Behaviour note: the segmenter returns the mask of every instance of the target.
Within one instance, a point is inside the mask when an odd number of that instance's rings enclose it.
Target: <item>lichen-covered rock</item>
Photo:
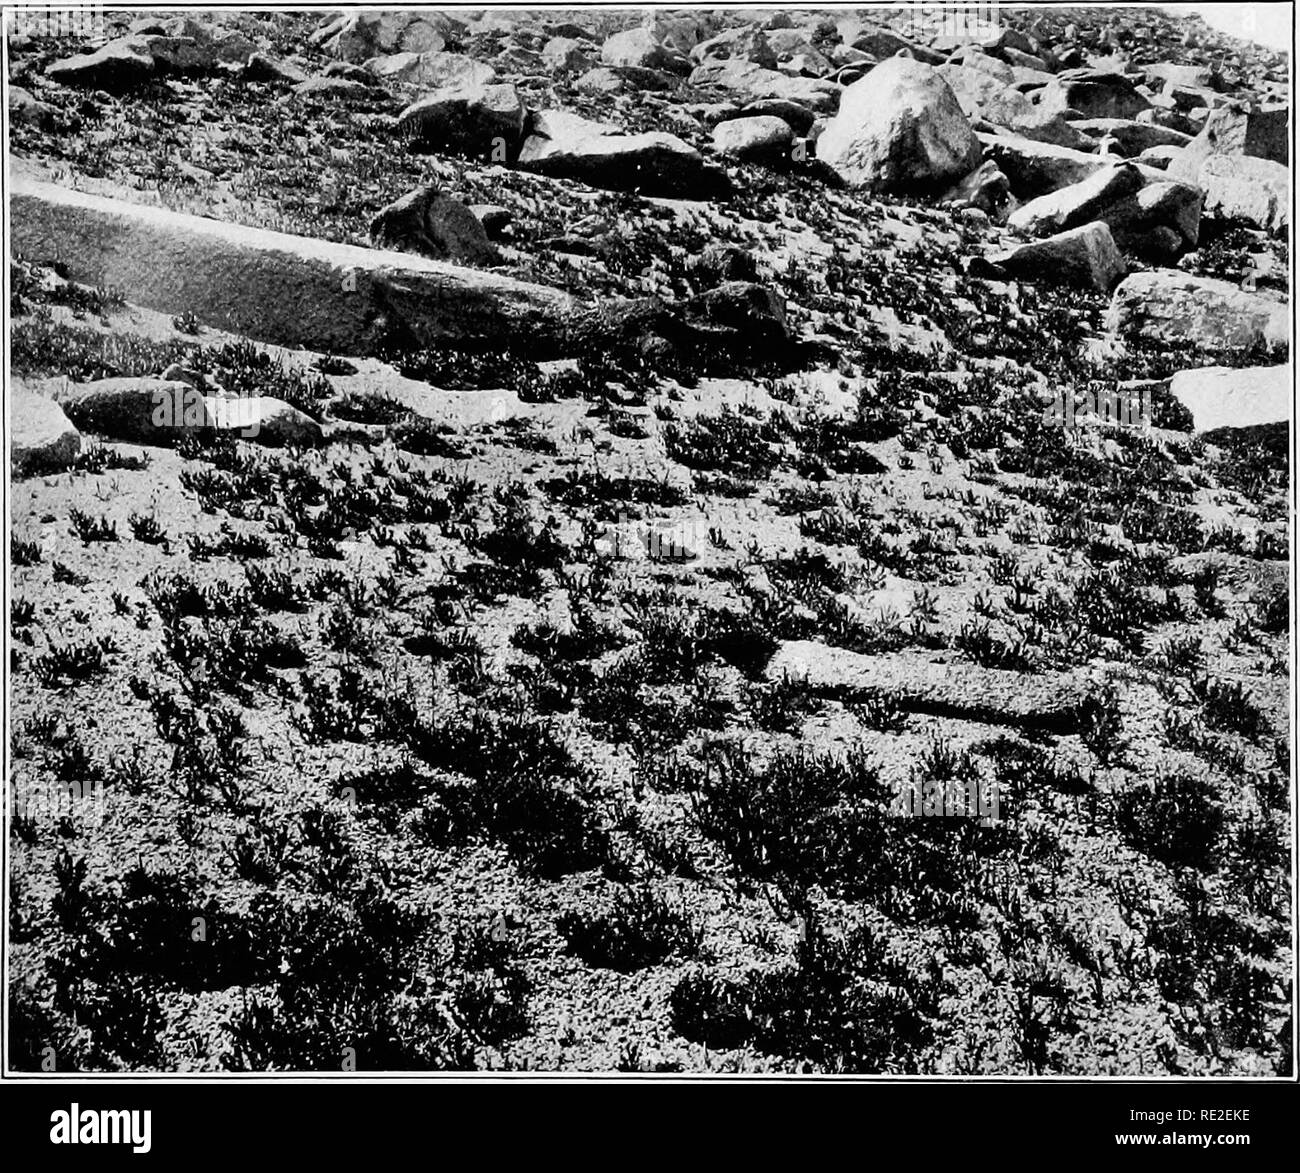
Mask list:
[[[1284,345],[1288,339],[1290,315],[1287,305],[1260,294],[1243,290],[1230,282],[1163,269],[1129,275],[1115,290],[1108,315],[1111,328],[1122,335],[1137,335],[1163,343],[1193,342],[1206,349]]]

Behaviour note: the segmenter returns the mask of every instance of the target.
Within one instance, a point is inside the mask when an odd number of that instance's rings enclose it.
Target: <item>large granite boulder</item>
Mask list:
[[[850,185],[873,191],[905,191],[946,186],[972,170],[981,160],[980,144],[950,87],[936,69],[909,58],[895,57],[883,62],[844,91],[839,110],[817,141],[817,156]]]

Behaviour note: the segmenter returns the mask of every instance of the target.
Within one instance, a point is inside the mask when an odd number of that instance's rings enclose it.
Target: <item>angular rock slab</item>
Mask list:
[[[552,177],[572,179],[605,190],[636,190],[645,195],[707,200],[727,193],[730,185],[725,174],[704,161],[699,152],[676,136],[661,131],[627,135],[606,133],[603,125],[560,112],[546,111],[534,115],[530,134],[519,153],[518,165],[521,169]]]
[[[227,223],[69,190],[14,171],[10,187],[11,249],[27,256],[65,258],[70,279],[93,286],[118,288],[128,301],[166,313],[192,312],[205,324],[242,333],[261,341],[334,353],[369,354],[401,328],[426,344],[440,340],[511,336],[534,338],[540,347],[563,335],[576,310],[574,299],[559,291],[408,254],[343,245]]]
[[[1195,432],[1207,432],[1222,428],[1246,428],[1285,423],[1292,419],[1294,382],[1291,366],[1285,364],[1269,367],[1228,368],[1219,366],[1184,370],[1176,373],[1170,383],[1171,394],[1191,413]]]
[[[1102,222],[1091,222],[1043,239],[1022,244],[1004,252],[990,256],[989,260],[1011,276],[1030,280],[1066,283],[1109,293],[1126,274],[1126,267],[1108,227]]]
[[[1207,157],[1198,168],[1196,181],[1205,191],[1205,214],[1228,219],[1243,218],[1274,234],[1286,233],[1290,220],[1289,198],[1291,186],[1291,176],[1288,168],[1282,164],[1254,157],[1214,154]]]
[[[1138,335],[1164,342],[1191,341],[1207,349],[1286,344],[1289,338],[1290,312],[1288,305],[1242,289],[1229,282],[1163,269],[1132,274],[1116,288],[1108,314],[1109,327],[1122,335]]]

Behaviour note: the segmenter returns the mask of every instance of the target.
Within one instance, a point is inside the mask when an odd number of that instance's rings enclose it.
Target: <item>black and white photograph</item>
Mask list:
[[[1118,1081],[1294,1082],[1294,773],[1292,765],[1292,4],[987,4],[837,6],[6,7],[4,16],[6,564],[4,1077],[64,1094],[48,1143],[105,1143],[113,1096],[73,1103],[59,1079],[530,1081],[859,1083]],[[1249,1126],[1150,1120],[1135,1097],[1129,1129],[1204,1147],[1249,1143]],[[111,1139],[148,1149],[134,1123]]]

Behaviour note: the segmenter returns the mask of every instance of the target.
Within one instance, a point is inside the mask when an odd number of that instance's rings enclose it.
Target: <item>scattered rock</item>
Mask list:
[[[1153,87],[1160,85],[1176,85],[1204,89],[1214,89],[1219,79],[1212,68],[1204,66],[1175,64],[1166,61],[1142,66],[1147,84]]]
[[[45,71],[47,77],[62,84],[117,93],[136,87],[150,80],[156,73],[155,59],[144,38],[133,38],[114,40],[91,53],[67,58],[50,64]]]
[[[940,204],[952,203],[960,209],[976,209],[989,219],[1002,223],[1011,210],[1015,200],[1011,197],[1009,180],[992,160],[986,160],[940,197]]]
[[[737,117],[753,117],[770,116],[780,118],[798,135],[806,135],[811,129],[817,117],[812,110],[797,102],[774,98],[756,100],[746,105],[737,112]]]
[[[628,65],[630,66],[600,66],[589,70],[576,80],[576,88],[590,92],[603,92],[608,93],[665,91],[674,84],[674,78],[661,71]]]
[[[695,87],[717,87],[743,94],[753,100],[775,98],[797,102],[818,113],[834,111],[838,103],[842,87],[827,79],[794,77],[748,62],[728,59],[708,61],[696,67],[690,74],[689,83]]]
[[[689,72],[690,62],[688,58],[661,42],[652,28],[641,27],[614,34],[601,45],[600,58],[605,64],[613,66],[631,66],[645,69],[678,73]]]
[[[1182,148],[1174,146],[1156,146],[1143,151],[1136,160],[1142,165],[1162,170],[1167,169],[1172,160],[1181,153]]]
[[[462,88],[438,89],[406,108],[397,119],[397,132],[413,144],[433,151],[454,151],[470,156],[491,157],[498,142],[504,144],[506,157],[513,158],[522,139],[526,115],[525,107],[513,85],[495,84]]]
[[[9,408],[10,466],[12,476],[19,477],[54,472],[67,468],[76,458],[81,448],[81,436],[60,405],[50,398],[32,393],[15,384],[11,389]]]
[[[447,42],[437,25],[419,13],[407,11],[357,13],[346,18],[323,46],[342,60],[360,64],[380,55],[408,52],[418,54],[442,50]]]
[[[1108,161],[1087,153],[1019,136],[979,134],[978,138],[986,153],[1008,177],[1012,190],[1019,199],[1029,200],[1080,182],[1109,165]]]
[[[1087,682],[1069,673],[1029,675],[1008,670],[986,668],[965,662],[938,663],[918,652],[906,651],[880,657],[808,641],[786,641],[769,661],[765,671],[768,678],[804,680],[814,689],[876,690],[896,695],[905,711],[1064,734],[1082,728]]]
[[[1233,102],[1211,111],[1201,131],[1189,145],[1185,163],[1189,172],[1198,168],[1202,160],[1212,154],[1260,158],[1286,166],[1289,160],[1288,111],[1286,107],[1260,108]]]
[[[936,69],[907,58],[894,56],[844,91],[840,108],[817,141],[817,156],[851,185],[874,191],[903,191],[940,185],[965,175],[981,161],[980,144],[951,89]]]
[[[53,399],[70,421],[81,431],[117,439],[151,444],[170,445],[179,441],[185,434],[210,427],[211,423],[201,392],[184,382],[148,377],[121,377],[96,380],[85,383],[69,383],[54,389]]]
[[[741,343],[744,349],[769,347],[787,341],[789,337],[784,305],[781,299],[768,287],[748,281],[728,281],[691,299],[687,304],[687,320],[694,327],[708,332],[726,334],[733,350],[736,343]]]
[[[1286,345],[1290,318],[1288,306],[1257,293],[1247,292],[1228,282],[1164,269],[1130,275],[1115,290],[1108,316],[1109,327],[1124,337],[1136,335],[1164,343],[1192,342],[1206,349]]]
[[[730,190],[725,174],[706,163],[700,153],[677,137],[661,131],[631,135],[609,134],[604,126],[574,116],[550,111],[536,113],[518,158],[518,165],[523,169],[550,176],[572,179],[609,190],[636,190],[645,195],[709,200]]]
[[[1231,105],[1211,112],[1202,131],[1180,154],[1171,159],[1166,170],[1170,176],[1190,180],[1206,192],[1205,214],[1214,216],[1247,219],[1267,231],[1282,232],[1289,226],[1290,173],[1285,161],[1288,155],[1285,135],[1277,136],[1279,122],[1274,114]]]
[[[849,16],[840,21],[838,27],[842,41],[848,46],[868,53],[880,60],[892,57],[902,52],[923,63],[933,65],[942,65],[947,59],[946,54],[913,41],[879,24],[853,16]]]
[[[1088,69],[1079,69],[1062,72],[1040,91],[1039,102],[1042,109],[1057,113],[1077,112],[1077,116],[1088,119],[1099,118],[1134,119],[1136,115],[1150,106],[1150,101],[1138,91],[1130,80],[1122,74]]]
[[[788,154],[795,134],[784,119],[773,116],[753,116],[724,121],[713,130],[713,146],[719,154],[745,161],[761,161],[782,158]]]
[[[1124,276],[1126,267],[1108,227],[1104,223],[1094,222],[1061,232],[1046,239],[1022,244],[988,258],[990,262],[1012,277],[1036,281],[1058,281],[1109,293]]]
[[[58,112],[53,106],[38,100],[28,90],[12,85],[8,90],[8,109],[11,120],[35,126],[47,132],[55,130],[58,125]]]
[[[1223,428],[1245,428],[1289,422],[1293,414],[1293,377],[1288,364],[1268,367],[1227,368],[1219,366],[1185,370],[1175,373],[1169,385],[1174,398],[1192,414],[1194,431],[1205,432]]]
[[[242,438],[274,446],[293,445],[303,447],[319,445],[322,440],[322,428],[316,421],[291,405],[275,398],[264,396],[226,398],[207,395],[202,402],[213,427],[218,430],[236,432]]]
[[[1186,147],[1192,140],[1190,136],[1176,130],[1153,123],[1125,119],[1102,118],[1075,120],[1070,125],[1093,139],[1111,138],[1125,157],[1135,157],[1155,147]]]
[[[1135,166],[1116,165],[1102,168],[1083,180],[1034,199],[1018,208],[1007,220],[1010,227],[1030,233],[1056,232],[1104,218],[1102,214],[1107,207],[1139,191],[1144,186],[1144,178]]]
[[[244,68],[243,75],[246,80],[264,82],[281,82],[295,85],[307,80],[307,75],[298,66],[263,53],[255,52],[250,55]]]
[[[690,58],[698,64],[713,60],[729,60],[749,62],[768,69],[775,69],[777,65],[777,55],[769,43],[765,31],[753,25],[748,25],[728,30],[697,44],[691,51]]]
[[[1244,219],[1267,231],[1277,234],[1285,233],[1289,227],[1289,199],[1291,188],[1291,177],[1288,167],[1268,160],[1244,156],[1210,155],[1201,165],[1196,174],[1196,183],[1205,190],[1205,214],[1226,219]]]
[[[957,49],[967,46],[976,46],[983,51],[994,52],[1000,51],[1009,44],[1014,44],[1026,52],[1031,48],[1030,43],[1020,34],[993,22],[978,19],[973,13],[958,11],[951,14],[945,19],[943,31],[931,40],[931,47],[940,51]]]
[[[1179,254],[1198,247],[1205,194],[1197,187],[1177,181],[1149,182],[1130,198],[1124,199],[1104,210],[1100,218],[1107,222],[1120,247],[1154,260],[1168,262]]]
[[[542,352],[564,339],[577,311],[573,298],[562,291],[426,258],[306,238],[75,191],[33,178],[10,165],[10,247],[23,255],[65,257],[68,279],[88,286],[118,289],[130,303],[170,314],[185,306],[201,323],[224,326],[237,321],[243,334],[255,340],[337,354],[369,355],[399,331],[425,346],[434,340],[528,335]]]
[[[381,210],[370,223],[370,240],[375,247],[411,252],[437,259],[475,265],[491,265],[499,259],[482,223],[466,204],[442,194],[436,185],[425,185],[408,193]]]
[[[393,55],[376,57],[366,61],[366,69],[377,78],[387,81],[428,88],[475,88],[490,86],[496,80],[496,72],[493,67],[470,57],[454,53],[433,51],[424,53],[404,52]]]
[[[499,205],[487,204],[470,204],[470,209],[482,225],[487,235],[490,240],[500,240],[513,220],[513,213],[507,208]]]
[[[1036,109],[1029,98],[990,73],[964,66],[944,65],[938,71],[950,87],[968,118],[984,117],[995,123],[1009,127],[1015,120],[1032,120]]]
[[[1032,104],[1028,112],[1015,115],[1008,120],[1006,127],[1011,134],[1025,138],[1087,153],[1096,149],[1096,143],[1061,115]]]
[[[373,101],[377,95],[377,91],[372,85],[342,77],[315,76],[295,85],[290,92],[298,97],[347,101]]]
[[[569,37],[553,37],[544,44],[541,55],[543,62],[553,70],[572,73],[579,73],[590,69],[595,64],[589,43]]]
[[[322,71],[321,76],[331,78],[342,78],[353,81],[368,87],[375,87],[378,83],[375,75],[362,66],[342,61],[328,63]]]
[[[955,72],[959,69],[971,69],[990,75],[1005,86],[1011,86],[1015,80],[1015,70],[1009,63],[991,55],[976,46],[971,46],[952,53],[941,70],[947,78],[949,71]]]

